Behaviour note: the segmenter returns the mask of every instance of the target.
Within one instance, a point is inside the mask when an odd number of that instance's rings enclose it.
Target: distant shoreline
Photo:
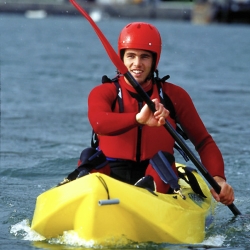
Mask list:
[[[177,20],[190,21],[193,7],[193,5],[191,2],[187,4],[177,3],[172,2],[164,3],[160,3],[156,5],[120,4],[99,4],[91,2],[84,2],[82,5],[85,10],[89,13],[92,11],[97,10],[103,12],[103,14],[110,17],[118,18],[147,18],[166,19]],[[77,16],[79,13],[70,3],[66,2],[58,4],[46,3],[18,3],[12,2],[0,1],[0,13],[12,13],[25,14],[26,11],[43,11],[47,13],[47,15],[66,15],[70,16],[73,15]]]
[[[250,1],[243,5],[240,0],[216,1],[205,0],[183,1],[182,2],[174,1],[144,0],[148,3],[117,3],[119,0],[95,0],[98,2],[91,2],[80,0],[78,1],[88,13],[95,13],[103,18],[124,18],[139,19],[146,18],[179,21],[186,21],[198,24],[207,24],[215,22],[220,23],[246,23],[250,24]],[[54,15],[77,16],[80,14],[69,1],[59,0],[54,0],[52,4],[50,0],[37,1],[27,0],[23,0],[21,3],[16,0],[0,0],[0,13],[10,13],[21,14],[31,18],[41,18]],[[133,1],[142,1],[140,0],[130,0]]]

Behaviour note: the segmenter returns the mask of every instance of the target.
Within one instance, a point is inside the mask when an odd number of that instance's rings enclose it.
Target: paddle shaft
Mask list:
[[[220,193],[221,189],[221,188],[204,166],[200,161],[190,149],[185,142],[176,131],[168,121],[166,120],[164,126],[166,129],[175,140],[182,149],[197,168],[208,182],[214,189],[218,194]],[[137,92],[142,98],[146,103],[148,105],[152,112],[156,111],[154,103],[152,101],[147,94],[142,88],[136,81],[131,74],[127,71],[124,75]],[[234,215],[241,215],[241,213],[233,203],[229,205],[228,206],[230,210],[231,210]]]
[[[112,62],[116,66],[120,73],[124,75],[129,82],[141,97],[147,105],[148,105],[152,112],[156,111],[154,104],[150,98],[140,85],[133,77],[128,70],[122,61],[116,53],[113,48],[108,41],[99,28],[96,24],[88,14],[79,4],[74,1],[76,0],[69,0],[75,7],[89,22],[99,38],[103,45]],[[189,148],[184,141],[168,121],[166,120],[164,126],[166,129],[175,140],[182,149],[201,173],[215,191],[219,194],[221,190],[221,188],[218,184],[195,155]],[[240,215],[240,212],[233,203],[228,206],[234,215]]]

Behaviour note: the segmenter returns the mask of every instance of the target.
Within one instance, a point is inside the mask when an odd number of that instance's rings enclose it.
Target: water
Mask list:
[[[101,76],[105,74],[111,77],[115,75],[115,68],[110,61],[99,40],[86,20],[81,17],[49,17],[41,20],[12,15],[2,15],[0,19],[1,29],[1,129],[0,209],[0,249],[12,248],[21,250],[40,249],[82,249],[91,247],[69,235],[63,239],[59,238],[51,241],[40,241],[39,236],[30,231],[30,224],[34,211],[36,196],[60,182],[76,165],[77,159],[82,149],[89,146],[91,130],[87,120],[87,97],[90,90],[101,81]],[[187,23],[179,23],[160,20],[146,20],[156,25],[162,34],[163,42],[163,49],[160,65],[160,76],[170,74],[172,82],[184,87],[190,94],[204,122],[218,144],[224,156],[228,181],[234,186],[236,199],[235,204],[245,216],[235,219],[229,209],[222,205],[218,205],[213,226],[208,230],[205,242],[197,246],[170,246],[166,244],[158,245],[150,244],[139,248],[158,249],[248,249],[250,241],[250,218],[246,215],[250,213],[249,196],[250,132],[249,106],[250,102],[250,33],[249,26],[239,25],[221,25],[197,26]],[[108,19],[97,23],[115,49],[118,33],[124,25],[133,20],[115,19]]]

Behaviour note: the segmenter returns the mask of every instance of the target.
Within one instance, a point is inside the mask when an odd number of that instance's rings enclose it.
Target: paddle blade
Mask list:
[[[150,158],[150,162],[152,166],[156,171],[160,177],[165,183],[170,185],[170,187],[174,190],[179,190],[180,188],[179,184],[178,183],[178,178],[175,172],[174,172],[170,163],[166,157],[163,153],[164,152],[159,151],[151,160]]]
[[[122,61],[113,48],[108,41],[99,28],[88,14],[76,1],[72,0],[70,0],[70,1],[75,7],[89,22],[95,31],[103,45],[105,49],[111,60],[121,74],[124,74],[128,71],[126,67]]]

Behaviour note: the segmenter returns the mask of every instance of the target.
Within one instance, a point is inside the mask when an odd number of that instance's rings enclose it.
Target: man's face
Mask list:
[[[139,84],[142,85],[144,84],[151,71],[153,62],[153,56],[151,52],[145,50],[133,49],[126,49],[124,54],[123,61],[128,70]]]

